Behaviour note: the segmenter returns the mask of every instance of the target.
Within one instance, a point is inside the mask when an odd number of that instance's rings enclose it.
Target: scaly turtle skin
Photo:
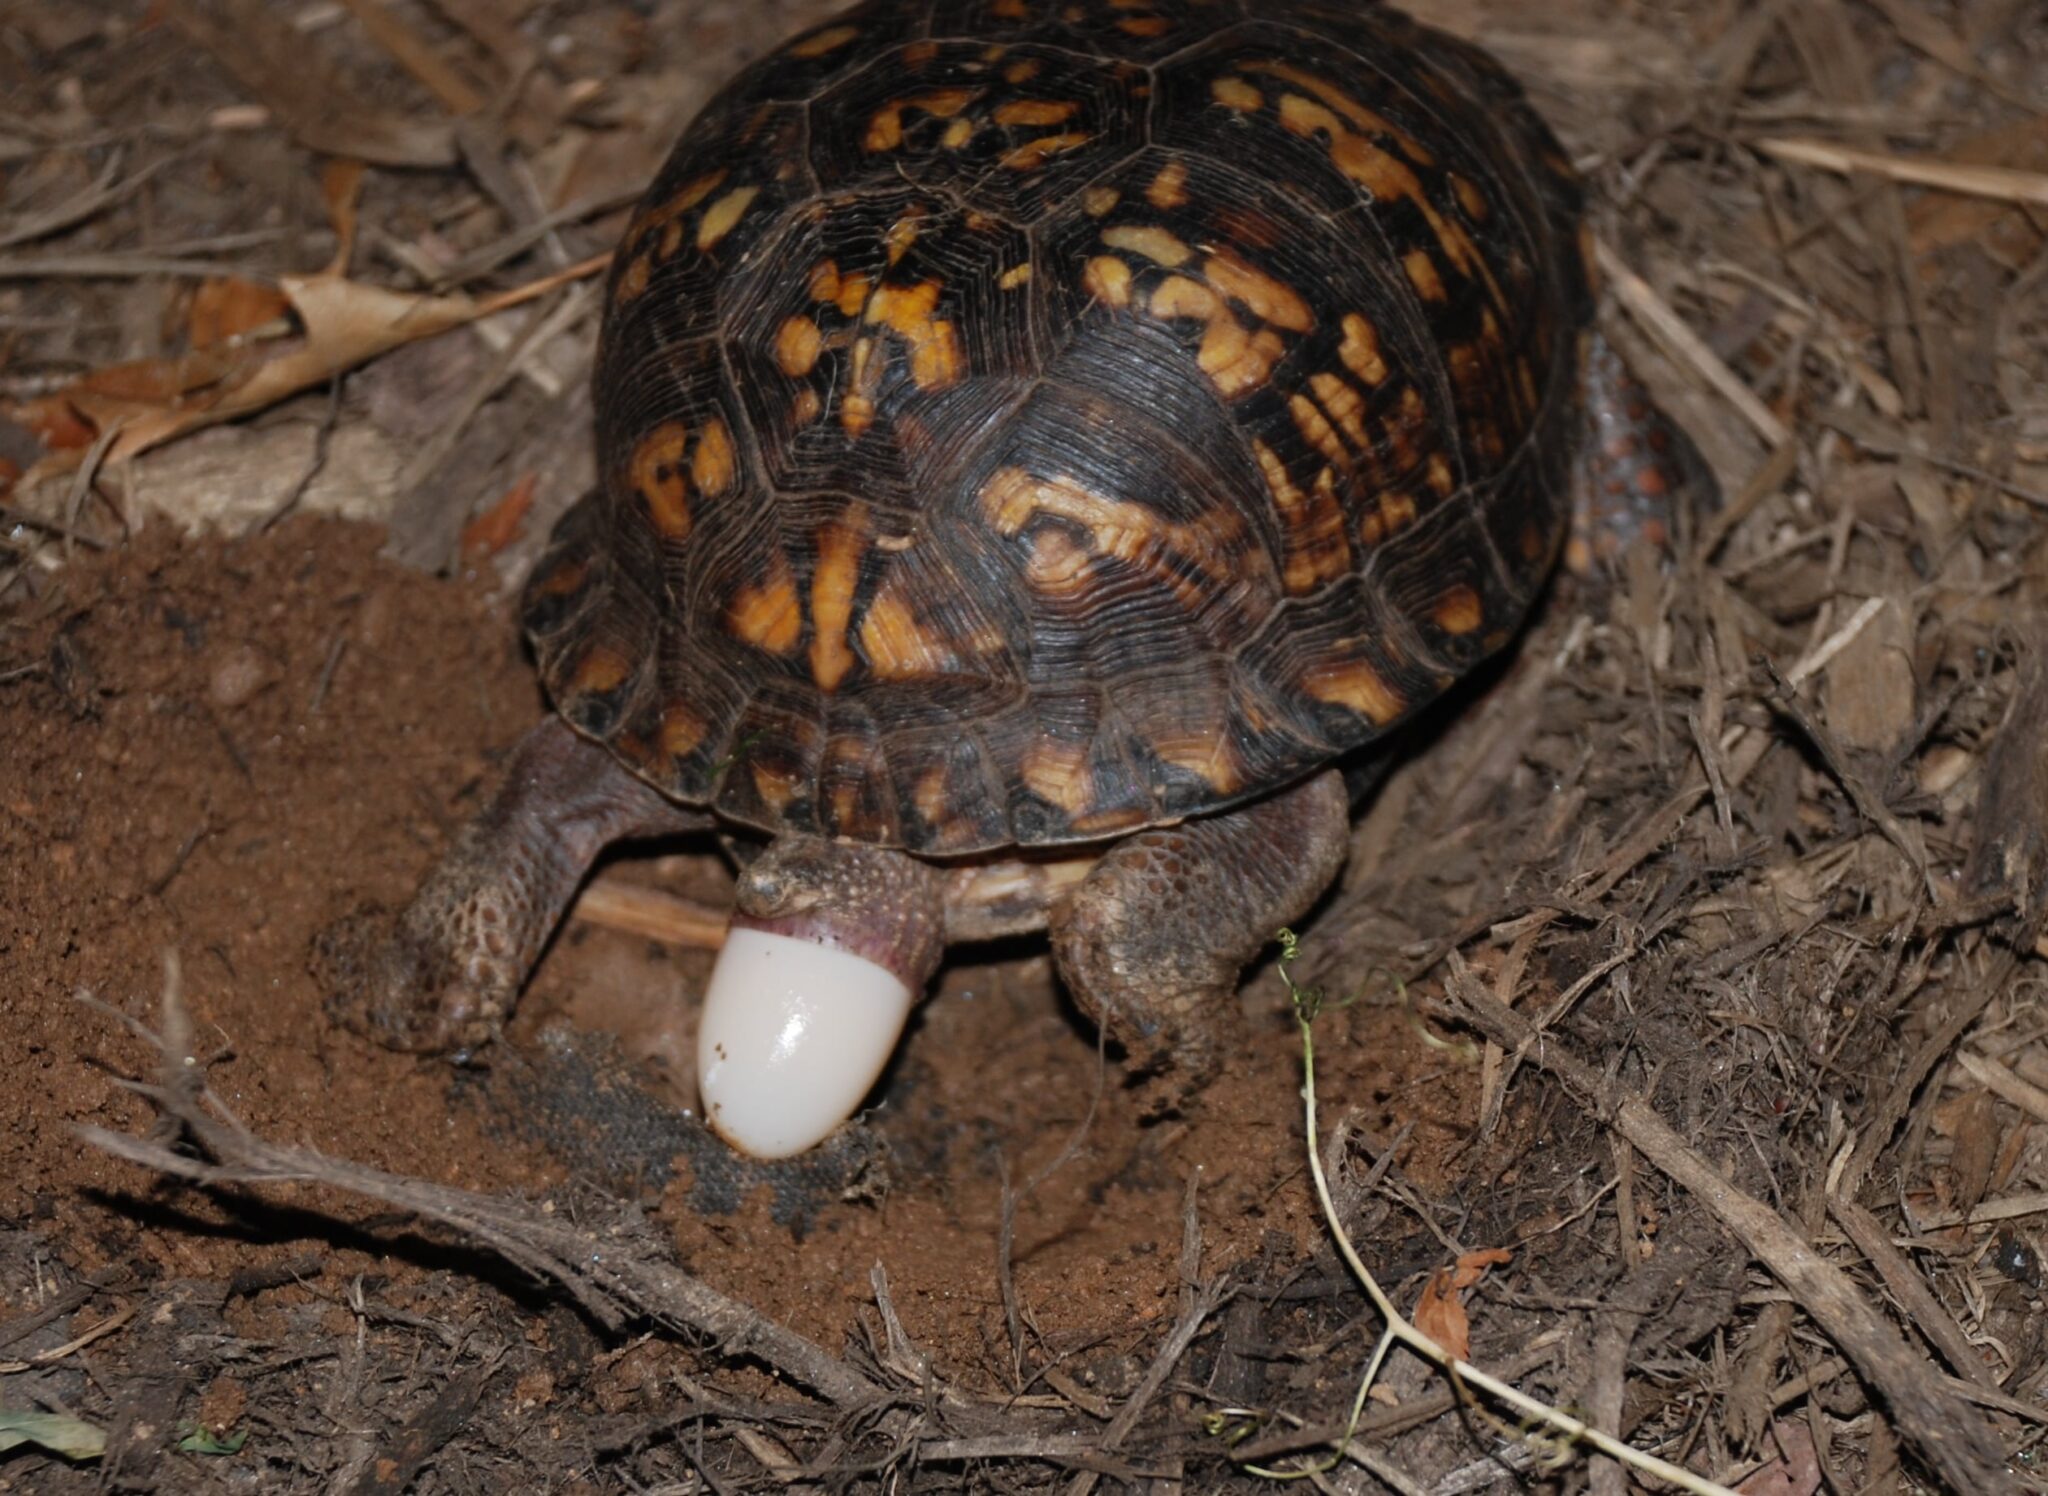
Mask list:
[[[1614,423],[1640,396],[1601,354],[1587,400],[1591,298],[1574,173],[1514,82],[1483,53],[1377,5],[1296,0],[875,0],[797,38],[738,77],[690,127],[632,220],[614,262],[596,379],[601,489],[568,514],[527,590],[523,618],[562,721],[529,741],[502,803],[460,842],[360,978],[383,1029],[422,1048],[488,1037],[601,839],[715,822],[771,840],[741,880],[742,920],[865,952],[921,989],[946,938],[1049,925],[1061,971],[1085,1005],[1200,1077],[1214,1056],[1203,1011],[1277,927],[1314,903],[1343,859],[1346,805],[1332,763],[1398,725],[1512,636],[1569,531],[1572,488],[1611,487],[1610,509],[1672,488],[1655,419],[1631,448]],[[1092,872],[988,918],[960,906],[943,867],[1071,848],[1103,856]],[[577,834],[542,855],[568,806]]]

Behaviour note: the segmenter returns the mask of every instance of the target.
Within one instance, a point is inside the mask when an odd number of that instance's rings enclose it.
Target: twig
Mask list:
[[[1625,1092],[1539,1034],[1525,1018],[1474,986],[1458,994],[1475,1027],[1505,1047],[1526,1048],[1538,1065],[1562,1081],[1588,1111],[1623,1135],[1650,1163],[1701,1201],[1793,1294],[1889,1405],[1900,1427],[1927,1463],[1956,1489],[1991,1496],[2019,1496],[1995,1436],[1864,1297],[1843,1271],[1817,1254],[1774,1210],[1730,1184],[1717,1168],[1686,1143],[1644,1098]]]
[[[584,889],[571,910],[571,919],[687,949],[716,950],[723,945],[729,916],[660,890],[602,875]]]
[[[1773,137],[1756,142],[1758,148],[1779,160],[1816,167],[1841,174],[1868,172],[1891,180],[1955,193],[2035,206],[2048,206],[2048,174],[2003,167],[1975,165],[1932,158],[1915,158],[1848,147],[1805,137]]]
[[[192,1053],[174,962],[167,962],[161,1036],[97,1003],[160,1050],[163,1062],[159,1085],[130,1084],[129,1088],[153,1100],[166,1117],[182,1125],[207,1156],[192,1158],[160,1143],[88,1126],[78,1132],[87,1143],[148,1168],[206,1185],[310,1183],[365,1196],[446,1226],[525,1270],[559,1284],[600,1322],[616,1325],[636,1314],[711,1336],[732,1356],[756,1357],[847,1411],[872,1408],[888,1399],[885,1390],[813,1342],[669,1264],[622,1222],[606,1229],[574,1225],[525,1202],[438,1186],[327,1157],[313,1149],[272,1144],[249,1131],[205,1084],[203,1067]]]
[[[1298,940],[1290,930],[1278,933],[1282,951],[1278,969],[1294,1000],[1304,1051],[1305,1077],[1303,1095],[1309,1166],[1321,1208],[1342,1258],[1365,1291],[1386,1328],[1358,1388],[1350,1427],[1355,1430],[1367,1395],[1388,1352],[1398,1343],[1445,1371],[1459,1386],[1477,1389],[1502,1402],[1542,1428],[1591,1447],[1642,1472],[1656,1476],[1698,1496],[1736,1496],[1726,1488],[1639,1450],[1529,1395],[1456,1356],[1401,1315],[1357,1253],[1333,1201],[1319,1143],[1312,1023],[1322,1002],[1320,994],[1302,991],[1294,982],[1289,968],[1298,955]],[[1474,1005],[1500,1009],[1531,1037],[1535,1029],[1511,1010],[1475,989],[1466,1000]],[[1339,1454],[1348,1453],[1349,1430]]]
[[[1623,307],[1671,353],[1692,367],[1745,418],[1773,451],[1787,444],[1791,431],[1649,284],[1619,257],[1604,240],[1596,242],[1596,253],[1602,274],[1610,280]]]

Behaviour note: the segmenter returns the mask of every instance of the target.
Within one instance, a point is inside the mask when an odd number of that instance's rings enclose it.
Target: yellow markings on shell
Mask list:
[[[1070,477],[1039,478],[1018,467],[1000,469],[985,485],[980,496],[984,514],[1001,535],[1015,537],[1040,516],[1059,519],[1085,532],[1094,555],[1113,559],[1145,573],[1172,591],[1191,610],[1218,589],[1232,585],[1242,567],[1238,553],[1243,519],[1227,509],[1213,509],[1186,523],[1169,520],[1151,506],[1096,493]],[[1059,563],[1063,558],[1056,551],[1034,558],[1034,565]]]
[[[1225,75],[1215,80],[1211,89],[1213,99],[1225,107],[1241,113],[1254,112],[1263,109],[1265,101],[1260,91],[1244,78],[1233,75]]]
[[[805,377],[814,370],[824,347],[824,336],[816,321],[804,316],[790,316],[781,326],[776,337],[775,354],[778,368],[786,375],[795,378]]]
[[[934,118],[950,120],[967,108],[977,96],[977,91],[963,88],[939,90],[889,104],[876,112],[870,121],[863,143],[866,151],[873,153],[895,150],[903,144],[905,113],[918,112]]]
[[[1029,10],[1023,0],[992,0],[991,14],[1000,19],[1018,20],[1029,19]]]
[[[1198,356],[1198,365],[1226,398],[1237,398],[1265,384],[1287,347],[1274,328],[1306,333],[1315,325],[1311,308],[1297,292],[1228,251],[1217,251],[1202,261],[1199,280],[1188,274],[1170,276],[1153,290],[1147,308],[1158,320],[1194,319],[1207,326]],[[1155,225],[1120,225],[1104,230],[1101,237],[1107,247],[1143,257],[1167,269],[1185,269],[1196,257],[1196,251],[1165,228]],[[1121,307],[1129,304],[1131,271],[1122,261],[1106,256],[1091,260],[1084,274],[1084,286],[1100,301]],[[1261,325],[1246,327],[1228,306],[1226,297],[1241,303]]]
[[[1405,700],[1372,666],[1360,658],[1314,665],[1304,672],[1303,689],[1315,700],[1344,707],[1380,726],[1388,725],[1402,715],[1407,705]]]
[[[1033,537],[1031,554],[1027,564],[1027,579],[1033,590],[1044,595],[1069,598],[1083,596],[1090,584],[1092,557],[1088,551],[1076,544],[1063,529],[1048,526]]]
[[[1462,637],[1478,631],[1484,623],[1484,609],[1478,594],[1469,586],[1458,584],[1448,589],[1437,601],[1432,616],[1438,627],[1448,634]]]
[[[793,44],[789,48],[789,55],[799,59],[814,59],[825,55],[849,43],[859,35],[859,28],[851,25],[842,25],[827,29]]]
[[[818,538],[818,553],[811,591],[812,640],[809,658],[813,678],[822,691],[834,691],[857,660],[847,640],[861,561],[868,544],[865,506],[853,505],[840,521],[823,527]]]
[[[1221,298],[1207,285],[1185,276],[1174,276],[1166,279],[1155,288],[1150,301],[1150,309],[1155,317],[1164,320],[1187,318],[1208,322],[1230,315]]]
[[[1167,18],[1158,16],[1142,17],[1130,17],[1120,20],[1117,24],[1119,29],[1133,36],[1144,38],[1156,38],[1171,30],[1172,23]]]
[[[645,435],[635,447],[631,461],[631,484],[643,501],[657,530],[666,538],[677,540],[687,537],[693,527],[683,466],[689,431],[682,422],[667,421]]]
[[[1378,386],[1386,380],[1389,371],[1383,357],[1377,329],[1369,319],[1357,313],[1348,313],[1342,320],[1344,339],[1339,349],[1339,357],[1350,371],[1371,386]]]
[[[866,322],[887,326],[910,345],[912,379],[921,390],[936,391],[956,383],[963,371],[964,359],[953,322],[934,316],[943,289],[937,280],[927,280],[910,287],[885,286],[878,288],[868,302]]]
[[[1422,144],[1383,115],[1363,105],[1323,78],[1294,64],[1269,61],[1250,64],[1248,71],[1278,78],[1310,93],[1325,106],[1336,111],[1356,130],[1390,137],[1408,161],[1425,168],[1435,166],[1436,158]]]
[[[875,339],[863,337],[857,340],[852,350],[849,388],[841,401],[840,414],[842,428],[856,439],[871,426],[876,414],[874,396],[880,385],[886,363],[875,358]]]
[[[1296,394],[1289,397],[1289,410],[1301,435],[1330,463],[1340,471],[1349,472],[1354,459],[1330,419],[1317,403],[1306,395]]]
[[[1448,299],[1447,291],[1434,260],[1425,248],[1416,248],[1408,252],[1403,258],[1404,271],[1419,296],[1426,302],[1443,303]]]
[[[1156,288],[1149,303],[1153,315],[1159,319],[1194,318],[1207,325],[1197,356],[1197,364],[1226,399],[1236,399],[1264,386],[1287,349],[1277,334],[1267,328],[1247,329],[1231,312],[1222,299],[1211,287],[1183,276],[1173,276]]]
[[[852,317],[859,315],[868,302],[871,293],[872,281],[864,273],[844,276],[840,282],[834,304],[843,316]]]
[[[1227,251],[1217,251],[1204,262],[1203,273],[1208,282],[1220,292],[1241,302],[1264,323],[1296,332],[1308,332],[1315,326],[1313,314],[1307,302],[1294,290]]]
[[[1098,256],[1090,259],[1084,271],[1083,286],[1094,300],[1119,309],[1127,308],[1131,301],[1132,274],[1128,265],[1121,259],[1114,256]]]
[[[873,675],[882,680],[910,680],[949,674],[957,668],[958,658],[945,638],[921,624],[904,595],[904,586],[892,575],[884,581],[868,608],[859,630],[859,643]]]
[[[797,781],[793,774],[755,760],[748,765],[758,795],[762,802],[777,814],[784,812],[794,799],[797,791]]]
[[[726,180],[728,169],[719,169],[693,179],[670,198],[638,215],[627,231],[626,241],[636,245],[643,244],[660,230],[663,236],[662,254],[673,255],[680,242],[679,220]]]
[[[728,620],[732,633],[744,642],[777,655],[788,655],[796,646],[802,634],[802,605],[786,557],[778,551],[762,585],[741,587],[728,608]]]
[[[809,286],[809,293],[814,301],[825,303],[836,303],[841,293],[841,276],[836,260],[826,258],[813,268]]]
[[[708,730],[708,724],[702,716],[684,702],[673,702],[663,712],[658,731],[658,748],[667,759],[674,760],[686,757],[700,746]]]
[[[1185,162],[1175,160],[1163,167],[1146,190],[1146,198],[1151,205],[1163,211],[1167,211],[1184,206],[1189,200],[1186,188],[1188,172]]]
[[[1304,596],[1352,571],[1352,560],[1343,511],[1336,494],[1334,474],[1324,467],[1313,494],[1304,493],[1293,480],[1280,456],[1263,441],[1253,440],[1254,451],[1285,532],[1285,553],[1282,569],[1282,581],[1289,595]]]
[[[1376,544],[1403,531],[1415,522],[1418,512],[1414,499],[1403,491],[1387,490],[1376,495],[1373,509],[1364,511],[1360,520],[1361,538],[1368,544]]]
[[[1101,236],[1102,242],[1110,248],[1138,254],[1166,268],[1178,268],[1194,257],[1194,251],[1175,235],[1161,227],[1149,225],[1126,225],[1106,229]]]
[[[722,419],[715,418],[709,421],[700,435],[692,457],[691,476],[694,485],[700,494],[713,495],[723,494],[733,487],[737,471],[736,457],[729,430]]]
[[[1452,189],[1465,215],[1476,223],[1485,221],[1490,214],[1490,207],[1484,195],[1477,185],[1462,175],[1451,173],[1449,179]]]
[[[945,824],[951,817],[952,798],[949,794],[946,767],[942,764],[926,771],[919,779],[913,791],[913,804],[919,816],[927,825],[938,826]]]
[[[902,55],[906,65],[914,69],[922,69],[938,56],[939,50],[938,43],[927,40],[911,44],[905,48]]]
[[[1192,774],[1221,796],[1233,794],[1244,788],[1244,768],[1227,734],[1220,732],[1188,732],[1152,738],[1149,743],[1152,753],[1161,761]]]
[[[1038,138],[1020,145],[1008,153],[1002,160],[1002,165],[1012,170],[1029,171],[1041,168],[1050,157],[1071,152],[1089,144],[1095,138],[1088,133],[1068,132]]]
[[[1318,372],[1310,376],[1310,385],[1324,412],[1339,426],[1355,448],[1361,452],[1370,451],[1370,439],[1365,423],[1366,402],[1364,398],[1350,383],[1339,376],[1328,372]]]
[[[632,664],[620,651],[599,644],[587,651],[579,661],[568,683],[568,693],[602,695],[613,691],[629,677],[632,671]]]
[[[1003,74],[1005,81],[1013,85],[1022,85],[1037,76],[1042,69],[1042,64],[1036,59],[1025,58],[1013,62],[1005,69]]]
[[[750,186],[736,189],[724,195],[707,208],[697,230],[695,245],[701,251],[708,251],[716,246],[739,222],[749,206],[759,193],[759,187]]]
[[[1028,788],[1042,799],[1064,811],[1070,819],[1082,817],[1094,802],[1094,782],[1088,763],[1088,745],[1041,737],[1027,749],[1019,766],[1019,777]]]
[[[1398,472],[1411,470],[1421,459],[1421,442],[1428,420],[1427,407],[1421,392],[1413,386],[1404,387],[1395,410],[1385,422],[1385,443],[1392,455]]]
[[[792,405],[792,419],[797,426],[807,426],[818,420],[823,410],[822,397],[816,389],[807,386],[798,392]]]
[[[993,117],[997,124],[1007,127],[1026,126],[1043,127],[1063,124],[1079,111],[1079,104],[1070,101],[1017,100],[1002,105],[995,109]]]
[[[959,150],[971,143],[977,132],[974,122],[970,117],[964,115],[953,120],[948,126],[941,138],[941,143],[944,148],[951,150]]]
[[[999,277],[998,284],[999,289],[1006,291],[1016,290],[1029,284],[1033,276],[1033,265],[1027,261],[1006,271]]]
[[[1090,217],[1100,218],[1105,216],[1117,206],[1121,196],[1117,189],[1105,186],[1094,186],[1085,190],[1082,197],[1083,208]]]
[[[892,267],[899,263],[917,241],[921,232],[922,218],[914,211],[893,223],[885,238],[884,244],[888,264]]]
[[[646,291],[651,279],[652,269],[652,257],[649,253],[643,252],[630,259],[619,279],[615,293],[616,302],[622,305],[635,299]]]
[[[1425,465],[1425,480],[1432,491],[1440,497],[1448,498],[1455,492],[1457,485],[1456,476],[1448,459],[1440,451],[1431,454]]]
[[[1501,290],[1465,228],[1448,217],[1430,197],[1415,168],[1434,166],[1434,156],[1383,116],[1356,102],[1321,78],[1292,65],[1274,62],[1254,64],[1253,70],[1282,78],[1315,96],[1284,93],[1280,107],[1281,124],[1293,133],[1308,138],[1327,134],[1332,163],[1346,176],[1381,200],[1410,202],[1421,212],[1446,256],[1459,273],[1485,281],[1494,304],[1502,304]],[[1384,135],[1395,141],[1400,157],[1380,146],[1372,136]]]

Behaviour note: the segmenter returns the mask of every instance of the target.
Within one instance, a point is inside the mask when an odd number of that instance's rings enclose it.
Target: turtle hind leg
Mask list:
[[[1341,774],[1327,770],[1286,791],[1220,814],[1138,834],[1118,843],[1052,912],[1050,926],[1054,961],[1077,1002],[1127,1048],[1133,1061],[1143,1069],[1173,1068],[1189,1089],[1213,1076],[1220,1056],[1216,1028],[1244,968],[1282,927],[1304,915],[1330,886],[1344,860],[1348,841],[1348,800]]]
[[[314,967],[339,1018],[396,1048],[423,1052],[471,1049],[492,1039],[588,870],[605,845],[628,837],[676,834],[711,827],[709,814],[677,805],[634,776],[609,753],[552,716],[520,742],[501,788],[483,812],[466,825],[395,921],[378,910],[359,911],[328,930],[315,944]]]
[[[1642,547],[1669,554],[1681,532],[1719,507],[1719,489],[1711,471],[1690,437],[1664,412],[1610,344],[1596,333],[1591,338],[1580,382],[1584,427],[1572,476],[1572,524],[1564,558],[1568,569],[1583,579],[1613,573],[1629,551]]]

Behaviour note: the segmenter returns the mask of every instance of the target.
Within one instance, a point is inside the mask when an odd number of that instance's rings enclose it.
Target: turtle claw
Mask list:
[[[412,929],[413,919],[366,906],[337,921],[316,938],[310,964],[333,1020],[396,1051],[424,1054],[472,1054],[495,1041],[517,983],[502,970],[474,958],[459,970],[445,937]]]

